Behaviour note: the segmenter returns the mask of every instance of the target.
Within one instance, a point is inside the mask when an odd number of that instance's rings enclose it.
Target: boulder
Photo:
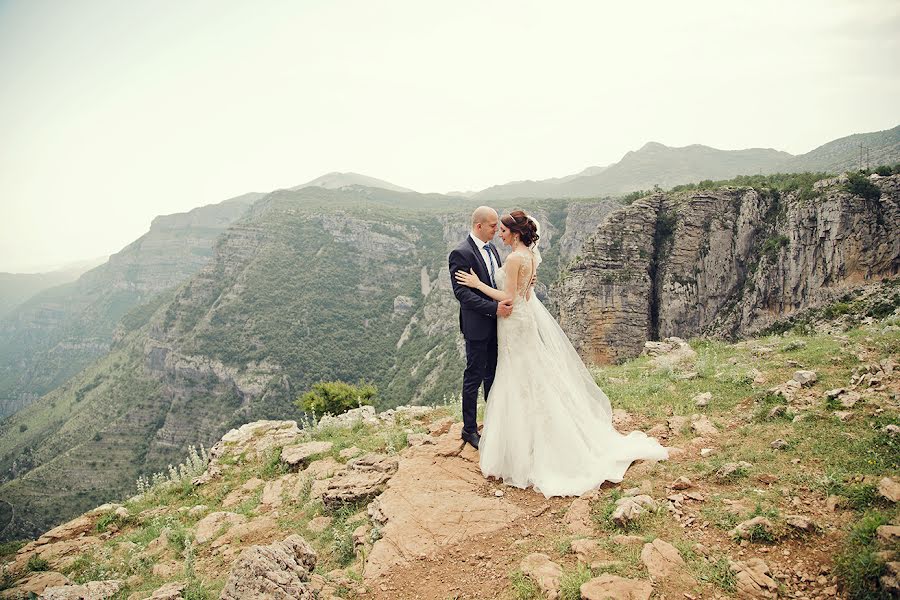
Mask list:
[[[588,495],[574,499],[569,508],[565,514],[565,521],[568,531],[574,535],[579,535],[588,536],[593,534],[593,525],[590,512],[591,514],[590,500],[596,495],[592,493]]]
[[[691,422],[691,427],[695,434],[699,436],[714,436],[718,434],[718,429],[712,423],[707,416],[693,415]]]
[[[609,574],[605,574],[588,581],[581,585],[580,592],[582,600],[649,600],[652,593],[652,583],[645,581],[625,578]]]
[[[533,553],[525,557],[520,564],[520,570],[527,576],[535,580],[539,588],[548,600],[555,600],[558,596],[560,581],[562,574],[562,568],[550,559],[546,554],[538,553]]]
[[[649,495],[639,495],[632,497],[625,497],[618,499],[615,503],[616,507],[611,516],[611,520],[620,527],[624,527],[630,522],[636,519],[641,515],[648,510],[658,510],[658,505]]]
[[[793,375],[793,380],[799,383],[800,385],[805,387],[810,386],[817,381],[817,376],[816,372],[809,370],[797,370]]]
[[[676,548],[669,543],[657,537],[650,543],[644,545],[641,552],[640,558],[647,568],[651,576],[655,579],[659,579],[667,577],[677,571],[684,565],[684,561]]]
[[[45,588],[41,597],[42,600],[104,600],[112,597],[117,594],[124,584],[119,580],[105,580],[101,581],[94,581],[88,582],[82,585],[75,585],[53,586]]]
[[[246,452],[250,458],[257,459],[267,457],[270,451],[275,447],[288,445],[296,441],[302,434],[295,421],[290,420],[284,421],[264,420],[245,424],[236,429],[232,429],[223,436],[220,443],[216,444],[210,452],[211,456],[215,459],[227,452],[237,455]]]
[[[766,517],[758,516],[740,523],[729,533],[733,538],[740,539],[752,539],[761,530],[765,535],[775,538],[774,526]]]
[[[284,540],[264,546],[251,546],[243,551],[233,565],[226,584],[220,596],[220,600],[243,600],[247,598],[266,598],[272,600],[314,600],[319,596],[309,583],[309,577],[316,564],[316,554],[312,547],[299,535],[292,535]]]
[[[296,467],[308,465],[312,457],[318,455],[330,452],[333,447],[333,443],[326,441],[313,441],[285,447],[281,450],[281,461],[292,467]]]
[[[321,499],[326,506],[332,509],[348,503],[360,502],[374,497],[383,492],[387,483],[396,471],[399,464],[399,457],[372,453],[352,460],[347,463],[347,470],[341,472],[328,481],[321,495]]]
[[[751,558],[744,561],[729,561],[730,570],[735,574],[737,595],[743,598],[753,598],[768,599],[777,597],[778,584],[771,576],[771,572],[768,566],[761,558]]]
[[[893,477],[884,477],[879,481],[877,489],[880,495],[891,502],[897,503],[896,502],[900,501],[900,481]]]

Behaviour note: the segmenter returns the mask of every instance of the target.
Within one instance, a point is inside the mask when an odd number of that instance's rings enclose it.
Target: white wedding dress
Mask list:
[[[500,478],[507,484],[522,488],[532,486],[546,497],[576,495],[598,488],[606,481],[620,482],[630,464],[637,459],[660,460],[668,458],[668,452],[657,440],[637,431],[622,435],[613,428],[610,400],[597,385],[558,323],[533,293],[525,298],[532,271],[532,263],[539,264],[540,258],[529,251],[520,251],[523,261],[518,278],[519,286],[510,317],[497,319],[498,358],[495,377],[486,405],[483,430],[479,446],[481,472],[486,476]],[[506,285],[506,269],[499,269],[496,278],[498,290]]]

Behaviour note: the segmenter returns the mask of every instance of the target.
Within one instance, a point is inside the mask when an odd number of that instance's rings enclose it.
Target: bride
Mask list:
[[[456,272],[457,282],[476,289],[498,301],[513,300],[513,310],[509,317],[497,319],[498,358],[495,377],[486,406],[483,431],[479,447],[481,472],[487,477],[501,478],[507,484],[522,488],[532,486],[546,497],[576,495],[598,488],[606,481],[620,482],[630,464],[637,459],[660,460],[668,458],[667,450],[654,439],[637,430],[623,436],[613,428],[610,400],[595,382],[563,331],[533,292],[532,279],[541,259],[537,250],[538,224],[523,211],[515,210],[500,219],[500,238],[513,250],[495,277],[497,289],[482,282],[475,273]]]

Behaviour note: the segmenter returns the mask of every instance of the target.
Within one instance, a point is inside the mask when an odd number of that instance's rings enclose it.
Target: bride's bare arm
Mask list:
[[[493,299],[499,302],[506,300],[512,300],[515,296],[519,268],[522,258],[512,253],[503,267],[506,273],[506,284],[505,289],[501,290],[496,289],[482,282],[472,270],[468,273],[458,270],[455,274],[458,283],[478,290]]]

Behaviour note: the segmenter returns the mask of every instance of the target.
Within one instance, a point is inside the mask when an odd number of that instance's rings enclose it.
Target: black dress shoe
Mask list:
[[[479,447],[480,436],[477,432],[473,433],[462,432],[461,439],[474,447],[477,451]]]

